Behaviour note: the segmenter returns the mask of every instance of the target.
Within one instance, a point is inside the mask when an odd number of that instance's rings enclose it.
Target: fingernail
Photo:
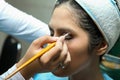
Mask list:
[[[52,37],[52,40],[58,40],[60,38],[58,37]]]
[[[70,33],[66,33],[66,34],[59,37],[59,38],[61,41],[65,40],[65,37]]]

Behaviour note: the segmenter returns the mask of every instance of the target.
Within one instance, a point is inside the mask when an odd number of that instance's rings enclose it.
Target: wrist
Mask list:
[[[31,65],[28,65],[26,66],[18,72],[22,74],[21,75],[26,79],[24,80],[28,80],[30,78],[34,75],[34,72],[31,72],[32,67],[31,69],[30,66]],[[25,60],[23,59],[22,59],[17,63],[16,64],[16,68],[19,68],[23,63],[24,65]]]
[[[31,63],[30,64],[26,66],[18,72],[22,73],[21,74],[25,79],[29,79],[31,77],[35,74],[41,71],[42,71],[42,69],[39,62],[39,59],[37,59]],[[24,64],[26,60],[24,58],[22,59],[17,63],[16,64],[17,69],[19,67],[23,64]]]

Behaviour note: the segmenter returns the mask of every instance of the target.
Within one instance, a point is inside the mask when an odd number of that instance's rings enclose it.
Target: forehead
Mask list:
[[[69,26],[70,27],[72,25],[76,25],[76,20],[74,16],[76,14],[73,14],[73,12],[68,5],[62,5],[60,6],[55,8],[54,10],[50,21],[49,24],[51,27],[54,27],[54,29],[57,28],[61,27],[59,28],[64,27],[62,28]]]

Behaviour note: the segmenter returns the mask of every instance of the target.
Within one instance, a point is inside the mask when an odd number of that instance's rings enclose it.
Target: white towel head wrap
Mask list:
[[[92,19],[95,23],[102,34],[107,42],[109,47],[108,48],[107,52],[106,53],[113,47],[118,38],[120,34],[120,13],[115,1],[113,0],[75,0],[88,14]]]

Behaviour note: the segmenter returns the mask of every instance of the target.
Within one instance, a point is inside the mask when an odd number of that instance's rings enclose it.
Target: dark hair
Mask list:
[[[69,3],[69,4],[73,9],[76,15],[77,15],[76,18],[78,21],[76,23],[79,25],[77,26],[81,26],[82,29],[86,31],[87,31],[87,32],[89,35],[90,42],[89,47],[89,51],[93,51],[95,47],[96,48],[99,44],[101,44],[104,39],[101,33],[98,29],[96,25],[90,17],[82,8],[75,0],[58,0],[56,3],[55,8],[61,5],[61,4],[68,3]]]

